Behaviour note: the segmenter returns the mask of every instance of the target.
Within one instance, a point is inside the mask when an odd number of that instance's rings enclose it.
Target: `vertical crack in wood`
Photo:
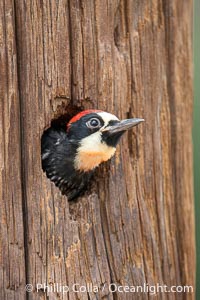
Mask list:
[[[73,64],[74,66],[73,60],[74,62],[73,57],[73,51],[72,47],[73,43],[72,28],[71,19],[72,21],[71,16],[71,9],[70,0],[68,0],[68,16],[69,24],[68,22],[69,28],[69,43],[70,41],[69,50],[70,54],[71,70],[71,85],[70,83],[71,91],[71,103],[73,104],[74,99],[73,86]]]
[[[85,61],[84,57],[85,59],[84,43],[83,25],[84,10],[83,9],[83,3],[81,0],[81,15],[80,19],[81,18],[80,22],[81,26],[81,30],[82,42],[82,62],[83,66],[82,64],[83,74],[83,93],[82,98],[85,99]]]
[[[19,34],[18,29],[18,25],[17,18],[18,20],[17,11],[17,5],[16,0],[14,0],[13,10],[14,10],[15,33],[16,43],[16,55],[17,73],[19,100],[19,112],[20,142],[20,146],[21,164],[20,168],[21,174],[21,178],[22,200],[22,208],[23,222],[24,244],[24,250],[25,258],[24,256],[25,264],[25,284],[29,284],[29,271],[28,250],[28,231],[27,210],[26,186],[25,166],[24,163],[24,157],[25,155],[23,149],[25,148],[23,147],[24,141],[23,110],[23,100],[21,96],[21,92],[20,67],[20,57],[19,53],[20,49]],[[26,299],[30,298],[29,297],[29,295],[27,291],[26,293]]]
[[[102,227],[102,235],[105,248],[106,255],[108,268],[109,268],[110,278],[110,282],[109,284],[115,283],[113,277],[113,271],[111,265],[110,259],[112,258],[112,248],[110,243],[110,239],[106,238],[106,232],[109,232],[109,228],[108,223],[106,210],[105,205],[101,200],[100,205],[100,212]],[[116,293],[112,293],[112,296],[114,300],[116,300],[118,299]],[[110,255],[109,253],[110,251]]]

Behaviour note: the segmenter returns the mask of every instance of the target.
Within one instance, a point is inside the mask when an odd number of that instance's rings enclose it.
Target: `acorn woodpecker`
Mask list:
[[[115,153],[117,144],[120,138],[125,131],[145,120],[136,118],[128,119],[120,121],[116,116],[110,113],[99,110],[85,110],[74,116],[66,125],[65,129],[51,127],[42,134],[41,145],[42,167],[47,176],[61,191],[61,192],[67,196],[69,201],[77,197],[87,185],[95,168],[101,163],[110,159]]]

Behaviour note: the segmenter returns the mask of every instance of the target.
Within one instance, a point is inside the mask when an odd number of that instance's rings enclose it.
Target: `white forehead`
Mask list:
[[[97,114],[103,119],[104,123],[104,125],[106,125],[110,122],[108,121],[115,120],[119,120],[116,116],[110,113],[104,112],[98,112]]]

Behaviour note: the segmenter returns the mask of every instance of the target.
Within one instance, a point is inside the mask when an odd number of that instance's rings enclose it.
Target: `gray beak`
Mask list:
[[[102,129],[102,132],[109,132],[110,134],[114,134],[120,132],[128,130],[133,127],[144,121],[144,119],[137,118],[133,118],[131,119],[126,119],[118,122],[113,125],[105,127],[106,128]]]

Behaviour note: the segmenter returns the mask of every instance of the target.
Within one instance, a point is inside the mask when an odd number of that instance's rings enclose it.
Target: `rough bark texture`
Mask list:
[[[4,1],[0,1],[0,79],[0,299],[24,299],[24,288],[26,280],[25,270],[24,230],[22,202],[21,155],[20,120],[20,106],[18,89],[16,46],[15,19],[12,1],[8,0],[5,5]]]
[[[194,285],[195,260],[194,241],[191,128],[192,124],[191,34],[192,1],[176,0],[129,0],[125,1],[87,0],[54,0],[50,1],[28,0],[1,0],[0,5],[1,13],[0,34],[1,90],[0,149],[1,185],[0,220],[1,224],[0,265],[1,299],[110,299],[148,299],[150,294],[110,293],[107,286],[112,282],[122,285],[164,284],[169,285]],[[95,179],[85,196],[81,197],[78,202],[69,204],[67,200],[42,172],[40,157],[40,138],[44,129],[58,113],[64,112],[72,105],[85,108],[99,108],[113,113],[122,118],[135,116],[145,118],[146,122],[124,136],[115,157],[97,170]],[[90,284],[107,287],[98,292],[78,293],[70,292],[65,294],[35,289],[37,283],[72,285],[76,283],[83,285]],[[194,299],[194,293],[159,293],[154,299]],[[25,283],[33,284],[33,292],[25,293]]]

